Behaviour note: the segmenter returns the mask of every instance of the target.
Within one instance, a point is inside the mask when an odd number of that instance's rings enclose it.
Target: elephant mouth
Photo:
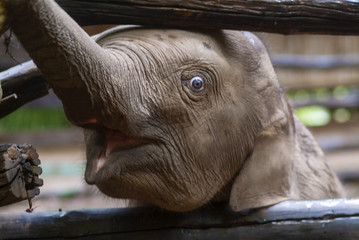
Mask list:
[[[120,131],[114,130],[107,130],[106,133],[106,147],[104,148],[103,155],[107,158],[111,153],[114,150],[118,151],[125,150],[137,147],[141,145],[150,143],[150,140],[145,139],[143,138],[131,137]]]
[[[107,129],[103,129],[105,135],[105,139],[106,143],[105,143],[103,148],[100,152],[97,158],[93,160],[92,168],[90,171],[90,175],[86,177],[86,181],[91,184],[95,183],[96,176],[100,170],[104,167],[111,157],[112,154],[120,154],[123,152],[141,147],[145,145],[154,143],[154,141],[145,138],[135,137],[130,136],[121,131],[117,130]]]

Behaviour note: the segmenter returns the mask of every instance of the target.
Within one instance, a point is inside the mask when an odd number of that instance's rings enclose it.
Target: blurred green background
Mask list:
[[[67,128],[70,124],[66,118],[62,108],[40,107],[23,107],[19,109],[5,117],[0,120],[0,132],[10,132],[33,131],[46,131],[56,129]]]

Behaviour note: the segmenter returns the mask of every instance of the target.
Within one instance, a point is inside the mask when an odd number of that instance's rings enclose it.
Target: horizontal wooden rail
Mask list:
[[[291,68],[314,69],[319,69],[342,68],[350,68],[354,67],[359,68],[359,54],[345,55],[319,55],[315,56],[307,55],[301,55],[277,54],[277,55],[270,56],[274,66],[277,66],[283,68]]]
[[[231,211],[226,204],[214,205],[188,213],[173,213],[151,208],[110,209],[88,210],[77,210],[68,212],[19,214],[20,215],[6,214],[0,214],[0,239],[110,239],[168,239],[205,239],[209,240],[214,239],[304,239],[308,240],[329,239],[359,239],[359,199],[338,199],[336,200],[310,201],[289,201],[280,203],[272,207],[236,213]]]
[[[326,1],[316,0],[234,0],[193,0],[189,1],[173,0],[79,0],[56,0],[76,21],[83,25],[112,24],[137,24],[150,26],[184,28],[219,29],[234,29],[289,34],[310,33],[319,34],[359,35],[359,1],[347,0],[330,0]]]

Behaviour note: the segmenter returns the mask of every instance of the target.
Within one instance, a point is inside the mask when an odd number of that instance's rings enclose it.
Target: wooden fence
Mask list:
[[[75,210],[70,212],[9,214],[0,214],[0,239],[154,239],[316,239],[359,239],[359,199],[340,199],[336,200],[312,201],[288,201],[266,208],[235,213],[229,210],[227,205],[210,206],[188,213],[170,213],[162,210],[150,208],[86,210]],[[221,28],[282,33],[286,34],[301,33],[310,33],[359,35],[359,4],[355,1],[282,0],[278,1],[187,1],[169,0],[165,1],[135,0],[56,0],[63,7],[82,25],[101,24],[141,24],[151,26],[216,29]],[[47,86],[34,66],[30,63],[2,73],[0,77],[5,93],[5,97],[0,106],[0,118],[24,104],[47,93]],[[24,92],[24,83],[36,88]],[[356,58],[347,64],[358,64]],[[309,61],[302,61],[302,64],[307,65]],[[274,60],[280,65],[281,59]]]
[[[318,0],[278,0],[274,1],[266,0],[223,0],[219,1],[213,0],[194,0],[190,1],[172,0],[110,0],[56,0],[76,21],[83,25],[106,24],[136,24],[154,26],[185,28],[218,29],[234,29],[280,33],[284,34],[313,33],[351,35],[359,35],[358,25],[359,21],[359,5],[357,1],[343,0],[339,1],[333,0],[322,1]]]
[[[292,239],[305,239],[310,240],[331,239],[335,240],[344,239],[359,239],[359,199],[337,199],[335,200],[313,201],[291,201],[283,202],[268,208],[247,211],[236,213],[228,209],[228,204],[213,205],[187,213],[172,213],[153,208],[134,208],[87,210],[77,210],[66,212],[44,213],[27,213],[15,215],[11,214],[0,214],[0,240],[9,239],[124,239],[128,240],[141,239],[201,240],[222,239],[226,240],[243,239]]]

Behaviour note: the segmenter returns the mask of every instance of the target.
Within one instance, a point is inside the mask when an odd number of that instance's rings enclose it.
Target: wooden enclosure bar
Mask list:
[[[0,80],[3,92],[3,98],[0,104],[0,118],[1,118],[9,114],[28,102],[32,101],[48,94],[48,85],[42,77],[40,71],[37,67],[31,60],[27,62],[9,69],[0,73]]]
[[[187,213],[172,213],[152,208],[103,209],[95,210],[76,210],[68,212],[18,214],[0,214],[0,227],[1,239],[105,239],[155,239],[159,240],[164,239],[208,239],[294,239],[359,239],[359,199],[348,200],[344,199],[336,200],[310,201],[289,201],[280,203],[272,207],[236,213],[229,210],[227,204],[204,208]]]
[[[268,32],[286,34],[298,34],[302,33],[348,35],[359,35],[359,1],[345,0],[330,0],[326,1],[316,0],[235,0],[193,0],[189,1],[175,0],[92,0],[56,0],[76,21],[83,25],[108,24],[135,24],[162,27],[189,28],[214,29],[233,29]]]

